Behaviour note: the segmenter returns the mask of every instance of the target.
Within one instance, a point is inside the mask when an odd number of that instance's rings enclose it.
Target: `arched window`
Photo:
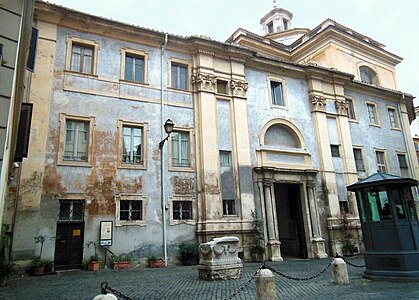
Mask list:
[[[377,75],[375,71],[370,68],[366,66],[362,66],[359,68],[361,79],[361,81],[371,84],[378,85]]]

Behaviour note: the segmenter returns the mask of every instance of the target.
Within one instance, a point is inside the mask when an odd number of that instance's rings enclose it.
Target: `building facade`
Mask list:
[[[355,197],[346,191],[346,186],[377,171],[416,177],[417,163],[409,129],[413,116],[411,95],[397,91],[394,67],[402,59],[384,50],[382,45],[328,19],[313,30],[291,28],[292,13],[276,7],[261,20],[266,36],[260,36],[241,29],[236,31],[225,44],[202,37],[180,37],[124,24],[39,1],[36,5],[35,16],[39,33],[37,64],[43,67],[36,70],[32,79],[30,100],[34,109],[28,159],[23,162],[13,252],[15,259],[29,258],[38,252],[40,247],[32,242],[35,236],[46,236],[42,255],[54,259],[57,269],[75,268],[94,251],[85,246],[91,241],[99,242],[101,222],[112,221],[112,246],[108,247],[115,254],[125,253],[140,261],[151,255],[166,256],[170,263],[176,262],[179,244],[192,241],[205,242],[217,236],[232,235],[240,237],[243,258],[250,261],[254,238],[254,210],[263,221],[267,259],[279,261],[286,255],[321,258],[340,250],[347,241],[343,235],[343,210],[351,233],[350,242],[363,249]],[[175,123],[174,129],[161,150],[158,143],[167,137],[163,127],[168,118]]]

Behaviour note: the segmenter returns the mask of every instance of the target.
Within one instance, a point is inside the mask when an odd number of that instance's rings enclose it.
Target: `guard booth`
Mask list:
[[[412,187],[417,185],[419,181],[409,178],[404,178],[384,173],[377,173],[347,187],[347,190],[355,192],[360,216],[365,247],[364,257],[366,265],[365,278],[372,279],[419,280],[419,227],[416,209],[412,194]]]

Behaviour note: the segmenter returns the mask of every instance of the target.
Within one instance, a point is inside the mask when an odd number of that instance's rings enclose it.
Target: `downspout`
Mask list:
[[[164,164],[163,146],[160,152],[161,158],[160,160],[161,164],[161,202],[163,225],[163,245],[165,265],[166,266],[168,265],[167,248],[167,235],[166,212],[167,206],[166,204],[164,190],[164,169],[165,163]],[[165,121],[164,108],[165,102],[164,83],[163,85],[164,79],[164,56],[166,48],[168,41],[168,35],[166,32],[164,39],[164,43],[161,49],[161,140],[163,140],[165,132],[163,125]]]

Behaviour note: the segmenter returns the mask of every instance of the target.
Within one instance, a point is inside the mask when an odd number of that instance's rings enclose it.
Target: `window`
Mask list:
[[[233,199],[223,199],[223,215],[236,215],[235,200]]]
[[[190,201],[174,201],[172,202],[173,206],[173,220],[191,220],[192,218],[192,202]]]
[[[60,205],[59,210],[59,221],[62,222],[69,221],[67,222],[76,221],[83,221],[84,219],[84,201],[60,200],[59,205]]]
[[[367,108],[369,120],[370,125],[379,125],[376,108],[376,105],[371,103],[367,103]]]
[[[353,120],[357,119],[356,118],[354,107],[353,100],[348,98],[346,99],[345,99],[348,106],[348,118]]]
[[[228,82],[223,80],[217,80],[217,93],[222,94],[223,94],[227,95],[228,93]]]
[[[410,177],[409,170],[405,154],[397,154],[398,161],[400,170],[401,177],[409,178]]]
[[[98,54],[99,44],[95,42],[75,37],[67,37],[67,46],[66,69],[69,70],[81,73],[90,74],[92,75],[96,73],[97,65],[97,58]]]
[[[116,226],[134,225],[141,226],[146,226],[146,216],[147,198],[139,194],[120,194],[116,196]]]
[[[133,164],[143,164],[142,143],[143,129],[139,127],[135,127],[124,125],[123,128],[123,139],[122,144],[123,142],[122,151],[123,149],[122,156],[122,163]]]
[[[119,211],[119,220],[124,221],[135,221],[142,220],[143,218],[143,213],[142,208],[143,206],[142,201],[120,200]]]
[[[386,173],[385,153],[384,151],[377,151],[379,150],[375,151],[376,155],[377,169],[377,171],[382,173]]]
[[[66,120],[65,146],[63,160],[76,161],[88,161],[89,134],[89,122],[84,121],[72,120]]]
[[[390,123],[390,127],[394,129],[400,129],[397,115],[396,110],[395,108],[388,107],[388,114]]]
[[[356,168],[358,172],[365,172],[365,168],[363,160],[362,151],[361,149],[354,148],[353,151],[355,160]]]
[[[185,131],[173,131],[171,135],[172,166],[177,167],[191,167],[190,158],[190,143],[189,132]]]
[[[230,167],[231,165],[231,151],[226,151],[220,150],[220,166],[226,167]]]
[[[273,28],[274,30],[273,26],[273,22],[272,21],[267,24],[268,33],[273,33]]]
[[[383,220],[392,220],[392,216],[390,208],[390,205],[388,200],[387,193],[385,190],[378,190],[376,191],[372,191],[367,193],[369,206],[371,214],[371,221],[376,222]]]
[[[379,85],[378,84],[378,82],[376,72],[370,68],[366,66],[362,66],[359,68],[361,80],[362,81],[369,84]]]
[[[144,57],[137,56],[130,54],[127,53],[125,57],[125,74],[124,79],[126,80],[138,82],[144,82],[144,74],[145,64]]]
[[[171,87],[174,88],[183,90],[187,90],[188,88],[188,82],[187,84],[188,76],[188,66],[186,65],[175,62],[171,62]]]
[[[331,153],[332,157],[340,157],[339,145],[330,145],[331,149]]]
[[[289,28],[289,24],[288,20],[284,19],[283,20],[283,24],[284,30],[288,30]]]
[[[272,81],[270,82],[271,90],[272,104],[275,105],[281,106],[285,106],[284,96],[283,87],[283,83],[281,82]]]

